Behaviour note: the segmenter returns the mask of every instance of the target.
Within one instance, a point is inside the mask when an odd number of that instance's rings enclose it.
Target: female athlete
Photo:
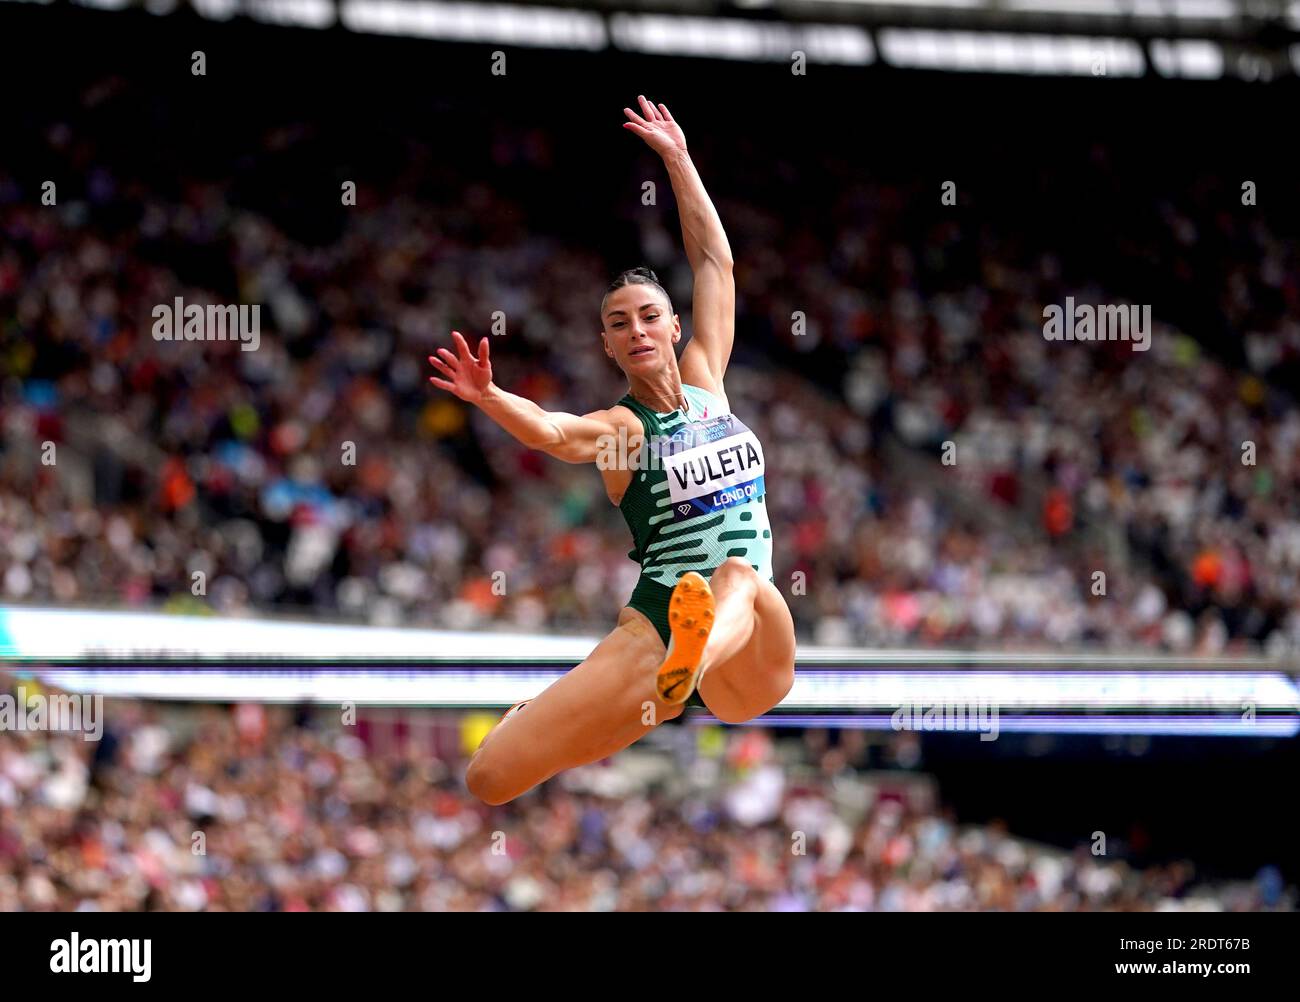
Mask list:
[[[579,415],[545,411],[534,402],[501,389],[492,380],[488,338],[482,338],[475,358],[462,334],[452,331],[455,353],[443,347],[429,361],[441,375],[429,381],[477,407],[523,444],[570,463],[597,463],[610,501],[619,507],[631,531],[642,574],[615,627],[582,662],[536,697],[512,707],[486,737],[468,763],[467,788],[487,804],[506,803],[562,771],[609,757],[680,713],[693,692],[720,721],[740,724],[779,704],[794,683],[795,639],[792,617],[773,580],[772,540],[764,497],[765,459],[758,438],[730,411],[723,382],[733,343],[735,300],[732,253],[720,220],[687,151],[684,134],[665,106],[639,97],[641,115],[627,108],[625,125],[663,158],[679,207],[685,250],[693,275],[694,336],[677,359],[682,327],[668,296],[651,271],[638,267],[614,280],[601,305],[601,343],[628,379],[628,393],[613,407]]]

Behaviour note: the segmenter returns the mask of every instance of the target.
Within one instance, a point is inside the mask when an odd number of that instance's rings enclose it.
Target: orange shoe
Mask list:
[[[709,584],[698,572],[690,571],[681,577],[674,588],[669,604],[669,624],[671,635],[666,658],[657,672],[656,686],[659,697],[665,703],[680,704],[688,699],[699,681],[701,657],[713,625],[715,604]]]

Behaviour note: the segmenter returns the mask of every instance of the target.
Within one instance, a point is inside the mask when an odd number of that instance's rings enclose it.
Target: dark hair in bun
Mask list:
[[[672,311],[671,299],[653,271],[647,267],[641,266],[621,272],[609,286],[602,300],[601,311],[602,320],[609,295],[623,287],[636,284],[649,285],[658,290],[668,304],[669,313]]]

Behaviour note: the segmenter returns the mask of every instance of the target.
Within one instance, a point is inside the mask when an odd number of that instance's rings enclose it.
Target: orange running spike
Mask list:
[[[660,700],[670,704],[684,703],[694,690],[698,681],[701,656],[712,628],[714,619],[714,599],[707,579],[691,570],[682,576],[674,588],[669,605],[670,644],[666,659],[657,671],[656,687]]]

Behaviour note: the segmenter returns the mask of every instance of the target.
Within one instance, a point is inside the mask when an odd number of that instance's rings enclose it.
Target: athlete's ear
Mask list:
[[[614,360],[615,356],[609,345],[607,337],[602,329],[600,333],[602,344],[606,354],[610,358]]]
[[[674,330],[672,338],[672,343],[677,343],[680,339],[682,330],[679,314],[673,314]]]

